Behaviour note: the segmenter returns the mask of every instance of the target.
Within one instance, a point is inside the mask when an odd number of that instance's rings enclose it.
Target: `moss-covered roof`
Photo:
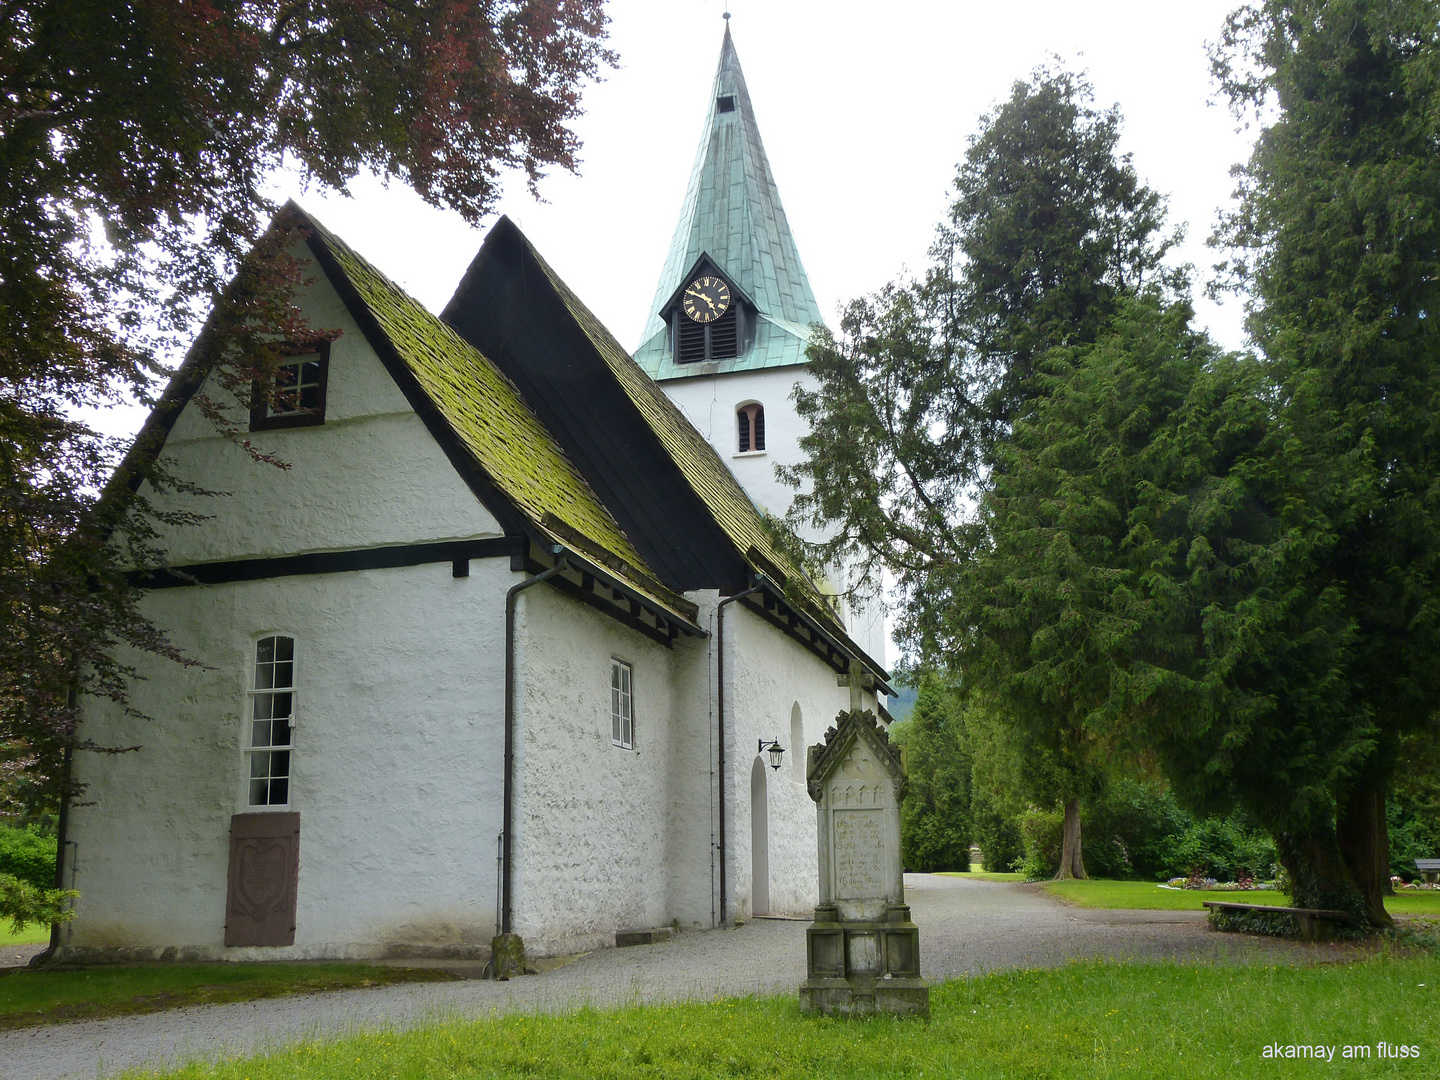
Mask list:
[[[683,618],[693,618],[693,605],[656,582],[654,574],[576,468],[524,402],[516,387],[481,353],[336,236],[292,203],[287,209],[303,218],[312,232],[311,245],[319,242],[428,398],[493,485],[523,514],[535,530],[588,556],[597,556],[639,593]]]
[[[546,274],[555,291],[637,409],[730,540],[755,570],[773,577],[778,569],[792,599],[804,601],[812,616],[823,621],[834,632],[845,633],[819,588],[774,539],[761,513],[710,444],[652,378],[643,371],[597,317],[585,306],[526,239],[531,254]]]

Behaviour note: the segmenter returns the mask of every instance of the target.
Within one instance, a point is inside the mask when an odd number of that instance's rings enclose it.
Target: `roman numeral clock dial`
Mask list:
[[[731,295],[729,288],[723,280],[709,275],[697,279],[688,285],[683,295],[683,309],[686,315],[694,321],[703,324],[715,321],[730,307]]]

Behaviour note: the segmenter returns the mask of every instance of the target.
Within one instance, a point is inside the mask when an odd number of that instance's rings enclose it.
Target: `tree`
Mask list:
[[[602,0],[244,0],[5,0],[0,9],[0,425],[0,757],[24,767],[26,799],[55,804],[63,783],[60,759],[75,746],[76,691],[123,699],[129,672],[110,658],[117,642],[179,657],[139,614],[123,565],[145,556],[150,527],[126,498],[95,505],[123,450],[75,419],[81,410],[148,391],[152,380],[206,311],[215,310],[197,346],[225,384],[247,401],[254,377],[273,371],[277,341],[329,335],[327,327],[306,327],[288,303],[289,288],[307,272],[285,253],[298,237],[282,228],[263,232],[273,207],[263,193],[268,176],[284,163],[337,190],[363,169],[397,179],[475,222],[492,207],[502,169],[521,168],[533,187],[548,166],[575,169],[578,86],[608,63]],[[143,476],[122,471],[111,493],[133,493]]]
[[[980,504],[988,541],[967,573],[961,624],[972,628],[970,672],[999,695],[1023,734],[1059,759],[1074,758],[1057,776],[1099,785],[1111,761],[1133,754],[1155,754],[1180,794],[1196,810],[1229,815],[1237,806],[1272,834],[1301,906],[1366,911],[1338,856],[1334,791],[1372,748],[1373,728],[1357,722],[1351,664],[1355,628],[1335,589],[1312,589],[1316,570],[1333,558],[1336,536],[1298,493],[1305,478],[1298,451],[1277,416],[1267,370],[1250,356],[1227,356],[1190,327],[1191,309],[1149,293],[1126,302],[1094,345],[1053,352],[1041,368],[1048,389],[998,452],[996,478]]]
[[[895,740],[906,750],[908,784],[902,812],[902,846],[906,867],[917,872],[969,870],[971,833],[971,766],[969,746],[958,696],[936,673],[926,672],[919,676],[917,699],[909,717],[894,727]]]
[[[1164,233],[1164,200],[1140,182],[1127,156],[1118,153],[1120,113],[1095,108],[1089,83],[1071,73],[1041,69],[985,119],[958,172],[956,200],[932,250],[933,264],[923,281],[895,284],[846,308],[838,339],[822,332],[808,355],[819,387],[796,392],[797,409],[812,431],[800,441],[809,461],[785,474],[808,487],[792,504],[795,524],[832,528],[818,556],[827,562],[856,552],[872,573],[883,567],[894,575],[905,603],[901,633],[927,657],[940,657],[958,672],[969,662],[969,630],[957,616],[965,569],[987,543],[985,524],[974,516],[975,501],[995,477],[996,449],[1043,391],[1036,368],[1049,349],[1092,342],[1125,297],[1148,283],[1170,281],[1161,264],[1175,237]],[[1050,740],[1027,739],[1021,744],[1041,755],[1067,808],[1067,868],[1081,867],[1078,805],[1090,740],[1072,724],[1086,712],[1062,709],[1035,714],[1036,726],[1053,722]]]
[[[1385,797],[1407,737],[1435,729],[1440,686],[1440,510],[1434,495],[1440,470],[1440,172],[1435,146],[1440,125],[1440,34],[1434,4],[1421,0],[1257,0],[1232,14],[1214,61],[1221,85],[1239,112],[1274,117],[1239,173],[1241,201],[1218,237],[1235,253],[1231,268],[1252,297],[1249,328],[1270,363],[1283,405],[1282,423],[1300,449],[1301,494],[1336,541],[1307,586],[1314,595],[1334,594],[1356,629],[1350,671],[1356,685],[1352,729],[1368,733],[1371,746],[1335,778],[1333,814],[1344,863],[1332,876],[1332,890],[1353,878],[1374,922],[1386,922],[1382,897],[1388,885]]]

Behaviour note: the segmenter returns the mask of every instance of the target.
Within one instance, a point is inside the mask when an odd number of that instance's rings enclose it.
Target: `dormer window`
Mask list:
[[[257,379],[252,388],[251,431],[322,424],[324,420],[330,342],[322,341],[282,356],[275,368],[273,384],[267,388]]]
[[[753,324],[753,309],[744,298],[736,295],[729,282],[716,272],[705,272],[713,268],[708,260],[703,260],[672,302],[669,316],[673,334],[674,355],[678,363],[703,363],[738,358],[748,346],[748,330]]]
[[[735,111],[736,105],[736,100],[734,95],[722,95],[717,98],[717,111],[720,113],[726,113]]]
[[[741,406],[737,409],[738,453],[747,453],[760,452],[766,450],[764,409],[762,405],[753,402]]]

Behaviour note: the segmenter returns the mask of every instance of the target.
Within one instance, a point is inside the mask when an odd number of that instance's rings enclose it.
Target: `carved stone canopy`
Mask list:
[[[819,802],[823,797],[826,783],[834,772],[840,768],[852,745],[858,740],[863,741],[878,764],[900,785],[896,792],[897,801],[904,797],[906,778],[899,748],[891,745],[888,733],[880,724],[873,710],[839,712],[835,725],[827,730],[824,743],[809,747],[807,757],[807,789],[812,800]]]

